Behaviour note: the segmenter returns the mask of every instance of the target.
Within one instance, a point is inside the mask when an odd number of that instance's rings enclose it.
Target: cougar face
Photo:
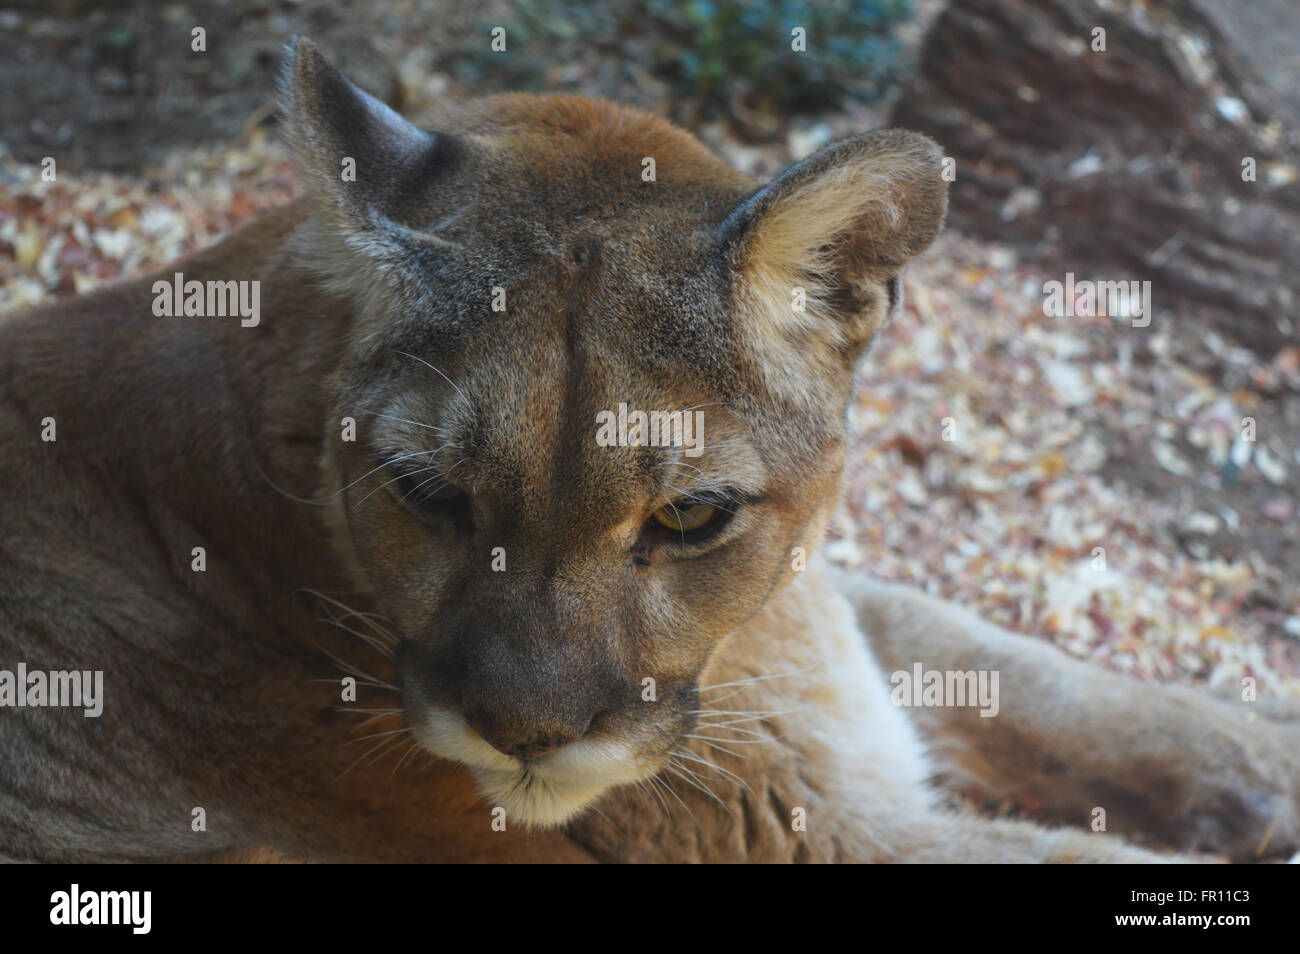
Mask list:
[[[756,613],[817,545],[836,495],[854,360],[899,300],[899,268],[930,243],[942,220],[945,195],[936,147],[921,136],[888,131],[832,145],[761,190],[663,120],[606,103],[567,97],[496,97],[446,111],[421,131],[354,88],[305,40],[296,46],[287,84],[288,127],[316,210],[299,249],[321,283],[355,302],[355,324],[332,389],[331,435],[346,416],[357,421],[356,441],[326,441],[323,494],[340,503],[342,538],[401,637],[395,657],[408,722],[432,753],[467,765],[488,801],[528,825],[560,824],[610,788],[662,770],[694,723],[700,678],[717,643]],[[339,173],[354,158],[355,179]]]

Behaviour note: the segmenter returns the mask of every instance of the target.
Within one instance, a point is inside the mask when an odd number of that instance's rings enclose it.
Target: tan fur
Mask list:
[[[937,792],[928,784],[933,769],[907,711],[890,705],[885,675],[870,655],[847,601],[833,588],[823,567],[814,567],[769,604],[761,616],[728,638],[708,668],[706,685],[764,676],[717,707],[783,713],[744,725],[760,729],[764,741],[750,746],[748,737],[719,729],[705,733],[744,757],[730,756],[699,740],[689,743],[693,753],[740,776],[748,788],[693,762],[702,782],[726,804],[720,804],[680,778],[668,777],[685,805],[665,796],[666,809],[651,794],[618,792],[599,806],[602,814],[585,817],[574,829],[601,858],[642,861],[825,862],[1150,862],[1163,858],[1127,844],[1116,836],[951,814],[938,808]],[[793,811],[805,809],[807,832],[794,830]],[[912,615],[912,626],[933,627],[934,619]]]
[[[917,134],[886,130],[838,142],[759,188],[657,117],[587,99],[507,96],[448,106],[420,130],[359,92],[304,41],[286,71],[287,128],[308,190],[305,198],[175,267],[189,279],[262,281],[262,324],[151,315],[152,276],[0,322],[1,658],[104,672],[109,703],[101,721],[24,708],[0,718],[0,855],[28,859],[398,860],[987,861],[1159,860],[1115,836],[947,814],[930,783],[934,775],[1036,796],[1053,816],[1082,825],[1085,807],[1108,806],[1114,830],[1243,855],[1269,831],[1271,853],[1291,849],[1297,840],[1294,723],[1243,714],[1190,693],[1131,686],[909,592],[804,568],[798,554],[815,552],[838,496],[855,362],[900,300],[900,271],[939,231],[947,202],[938,146]],[[936,668],[996,666],[1003,673],[1006,714],[972,722],[968,710],[902,710],[891,705],[885,671],[917,661]],[[704,448],[605,446],[594,439],[597,415],[619,405],[705,413]],[[666,534],[653,513],[714,501],[716,535]],[[359,678],[359,701],[340,703],[343,673]],[[44,416],[58,420],[58,442],[38,439]],[[208,570],[191,571],[191,547],[207,548]],[[208,831],[189,828],[193,807],[206,808]],[[658,181],[641,180],[644,157],[656,158]],[[346,157],[357,161],[355,182],[338,174]]]

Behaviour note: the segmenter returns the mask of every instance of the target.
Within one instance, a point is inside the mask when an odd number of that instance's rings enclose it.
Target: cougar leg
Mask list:
[[[1300,720],[1300,706],[1284,700],[1232,703],[1186,687],[1144,684],[1075,660],[1044,642],[1007,631],[916,590],[855,575],[836,574],[837,585],[854,606],[860,626],[885,670],[911,672],[918,662],[924,670],[997,672],[1000,680],[997,716],[983,718],[975,707],[919,707],[911,710],[933,753],[952,777],[996,794],[1014,793],[1037,801],[1053,817],[1083,825],[1104,809],[1107,828],[1184,848],[1225,852],[1239,859],[1292,852],[1300,842]]]

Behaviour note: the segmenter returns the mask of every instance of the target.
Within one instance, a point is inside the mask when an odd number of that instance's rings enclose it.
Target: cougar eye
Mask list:
[[[431,471],[416,470],[412,472],[397,471],[390,485],[402,503],[423,514],[445,518],[456,518],[469,515],[469,497],[463,490],[448,482],[440,475]]]
[[[722,513],[721,509],[709,504],[683,504],[670,505],[657,511],[651,516],[654,522],[674,532],[693,532],[706,526]]]
[[[721,525],[722,519],[730,513],[722,505],[686,500],[681,500],[655,511],[650,520],[651,526],[668,530],[677,535],[688,537],[699,534],[707,528],[715,528]]]

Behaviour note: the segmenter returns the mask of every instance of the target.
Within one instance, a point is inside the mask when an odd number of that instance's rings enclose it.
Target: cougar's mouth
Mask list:
[[[658,767],[636,753],[630,745],[615,740],[585,738],[534,759],[527,760],[498,751],[473,730],[461,714],[448,710],[431,708],[412,719],[413,732],[424,747],[437,756],[467,766],[481,795],[491,809],[504,808],[506,824],[513,822],[540,828],[555,827],[572,819],[613,787],[633,783],[654,774]]]

